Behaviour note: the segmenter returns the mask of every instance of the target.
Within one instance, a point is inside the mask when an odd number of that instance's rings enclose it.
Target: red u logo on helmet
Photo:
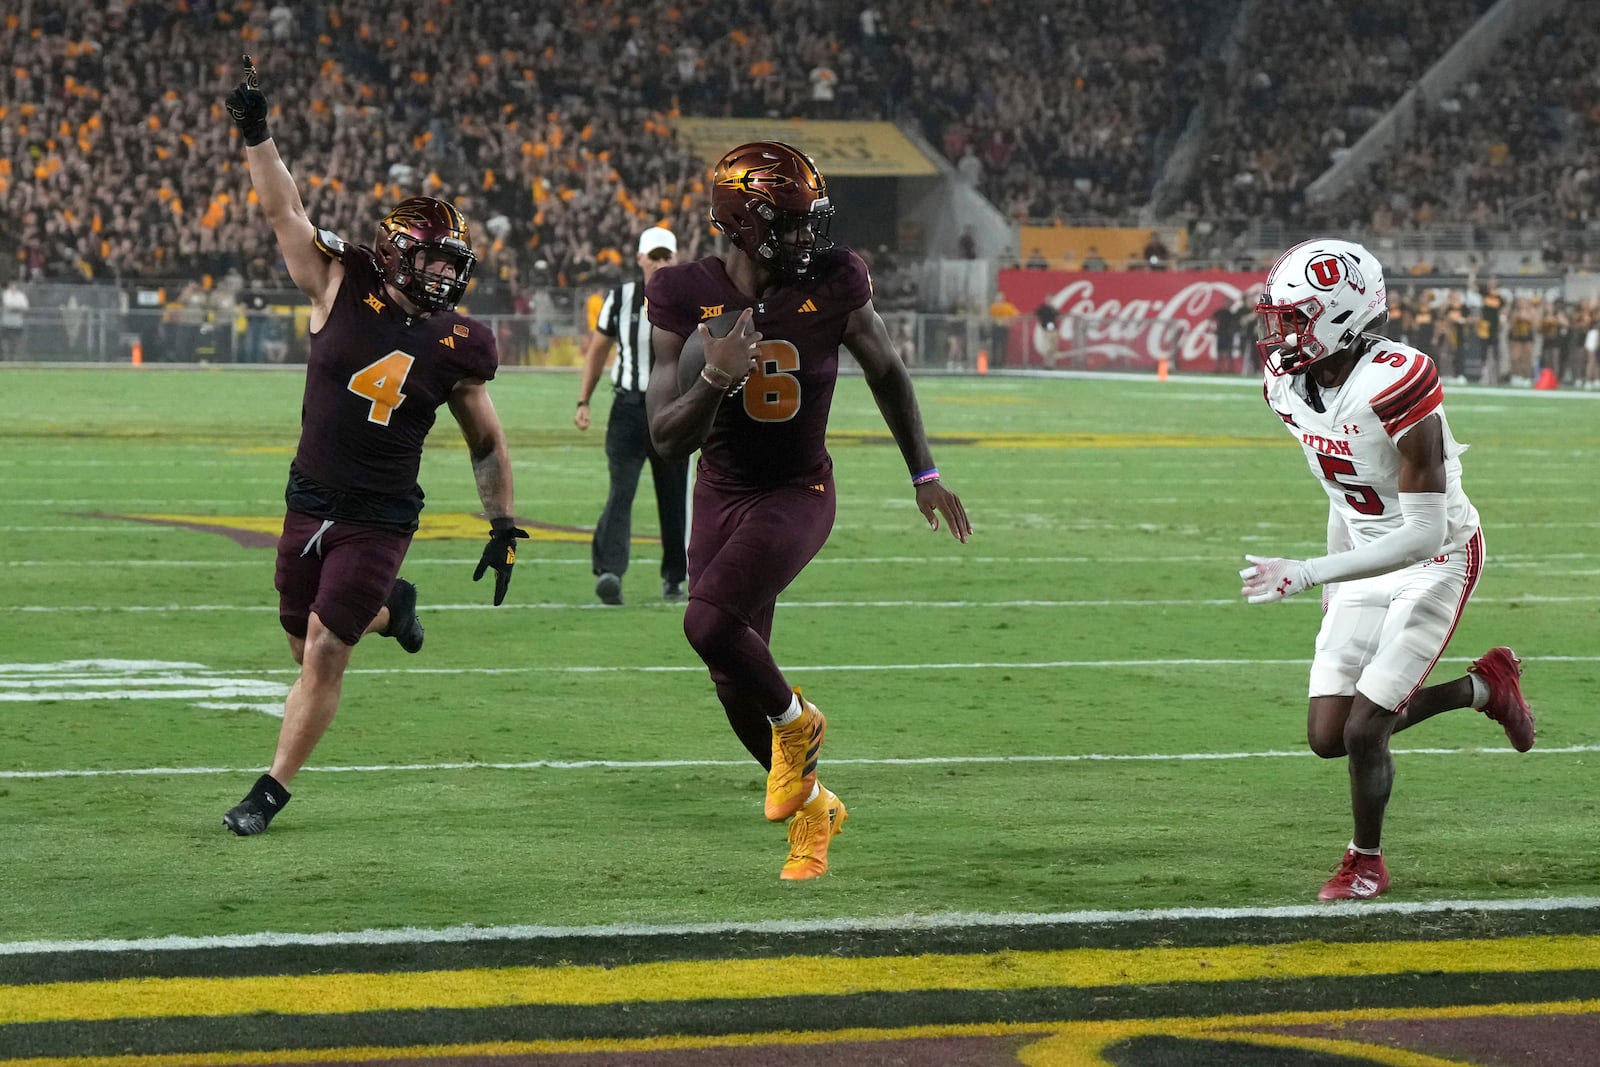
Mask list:
[[[1334,256],[1328,256],[1312,261],[1308,266],[1309,281],[1319,288],[1326,290],[1333,288],[1341,279],[1341,267],[1340,260]]]

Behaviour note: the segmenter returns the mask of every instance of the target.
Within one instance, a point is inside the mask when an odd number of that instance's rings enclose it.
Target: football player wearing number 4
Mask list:
[[[1520,689],[1521,662],[1508,647],[1491,648],[1461,678],[1423,685],[1442,655],[1481,574],[1485,551],[1478,514],[1461,487],[1461,452],[1445,417],[1442,388],[1432,359],[1417,349],[1363,331],[1382,325],[1388,308],[1381,266],[1366,248],[1341,240],[1323,239],[1295,245],[1276,261],[1256,310],[1265,322],[1258,348],[1265,362],[1265,400],[1302,447],[1310,469],[1329,498],[1327,555],[1307,560],[1246,556],[1242,594],[1252,605],[1278,602],[1319,584],[1324,587],[1324,615],[1310,672],[1307,740],[1314,753],[1325,758],[1347,757],[1355,836],[1318,899],[1367,899],[1382,893],[1390,883],[1379,840],[1394,775],[1389,736],[1443,712],[1472,706],[1498,722],[1518,752],[1534,746],[1536,725]]]
[[[334,234],[314,228],[267,128],[268,109],[254,64],[245,56],[245,79],[227,96],[227,108],[244,141],[253,189],[273,230],[291,278],[311,301],[310,344],[298,448],[290,469],[276,569],[280,620],[300,672],[287,698],[272,767],[222,819],[226,828],[241,836],[262,833],[290,798],[288,787],[333,719],[353,646],[368,632],[393,637],[408,653],[420,650],[424,634],[416,613],[416,588],[398,576],[424,502],[417,478],[423,444],[441,406],[448,405],[468,445],[477,489],[492,528],[473,580],[495,570],[494,604],[503,602],[515,559],[515,541],[528,535],[513,524],[512,472],[503,431],[485,384],[497,371],[496,345],[490,329],[453,311],[475,264],[465,221],[451,204],[428,198],[406,199],[383,218],[374,248],[347,244]]]
[[[767,141],[742,145],[725,155],[712,172],[710,222],[734,245],[731,254],[658,270],[646,291],[654,360],[645,398],[651,437],[657,451],[670,459],[702,448],[694,493],[688,559],[690,599],[684,617],[685,636],[708,667],[731,727],[755,759],[768,769],[765,814],[772,821],[789,820],[789,850],[780,878],[807,880],[827,872],[829,843],[846,818],[844,804],[817,780],[817,765],[826,727],[823,714],[788,683],[769,649],[776,599],[826,542],[836,512],[832,466],[824,441],[842,344],[856,359],[907,465],[917,505],[933,530],[942,521],[964,543],[972,530],[960,499],[943,484],[930,452],[910,378],[873,306],[866,266],[858,256],[825,240],[833,212],[823,177],[809,158],[787,144]],[[704,323],[737,314],[734,327],[715,340]]]

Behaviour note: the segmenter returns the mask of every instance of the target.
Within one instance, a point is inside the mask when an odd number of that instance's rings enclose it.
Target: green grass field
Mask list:
[[[589,925],[1309,903],[1350,835],[1345,766],[1304,752],[1305,673],[1318,618],[1316,597],[1262,609],[1237,598],[1242,553],[1317,554],[1325,509],[1298,450],[1248,383],[919,378],[923,410],[946,481],[962,495],[977,532],[966,547],[921,523],[901,462],[860,379],[842,383],[832,423],[841,507],[832,541],[781,602],[773,645],[781,663],[831,719],[822,775],[852,811],[825,880],[781,886],[784,831],[762,819],[760,770],[744,757],[679,626],[681,609],[658,601],[655,546],[637,544],[621,610],[594,603],[586,536],[551,534],[525,548],[505,607],[470,580],[480,536],[416,541],[404,572],[420,585],[428,647],[415,658],[376,638],[357,649],[340,714],[270,834],[237,840],[219,822],[270,757],[280,720],[268,713],[295,675],[276,617],[271,550],[173,522],[275,530],[300,407],[298,372],[12,369],[0,374],[0,884],[0,941],[509,924]],[[1385,842],[1394,882],[1388,899],[1414,901],[1581,896],[1600,887],[1594,762],[1600,746],[1595,480],[1600,408],[1585,398],[1458,390],[1447,401],[1492,558],[1437,677],[1452,677],[1491,644],[1517,648],[1541,728],[1538,748],[1520,756],[1482,715],[1458,712],[1399,736],[1396,789]],[[590,528],[605,497],[602,406],[586,435],[569,424],[575,378],[509,373],[492,388],[512,441],[520,517],[555,528]],[[465,450],[446,415],[423,462],[430,517],[477,510]],[[656,528],[647,483],[636,507],[636,534]]]

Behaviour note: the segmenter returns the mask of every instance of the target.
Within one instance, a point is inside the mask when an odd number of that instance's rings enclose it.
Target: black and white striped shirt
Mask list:
[[[643,391],[647,386],[651,361],[651,325],[644,311],[644,285],[634,280],[610,290],[599,313],[596,328],[600,333],[617,341],[618,353],[611,369],[611,377],[615,388],[627,391]]]

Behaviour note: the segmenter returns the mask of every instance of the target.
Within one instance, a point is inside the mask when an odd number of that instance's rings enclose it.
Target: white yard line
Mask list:
[[[135,939],[0,941],[0,956],[51,953],[188,951],[306,946],[366,946],[598,938],[882,932],[948,930],[1210,920],[1342,920],[1357,914],[1429,915],[1463,911],[1508,913],[1600,909],[1600,897],[1556,897],[1491,900],[1447,900],[1227,908],[1218,907],[1028,913],[949,912],[885,917],[670,924],[630,923],[583,926],[508,925],[483,927],[466,925],[438,928],[412,927],[341,932],[285,933],[273,932],[212,936],[170,936]]]
[[[1092,556],[985,556],[971,555],[839,557],[818,557],[808,566],[839,565],[921,564],[1082,565],[1156,565],[1189,563],[1218,564],[1219,554],[1096,557]],[[81,570],[94,567],[120,569],[149,567],[194,568],[259,568],[272,566],[272,556],[262,553],[252,559],[36,559],[0,561],[0,566]],[[1551,574],[1589,574],[1593,571],[1549,571],[1553,561],[1600,561],[1600,554],[1580,553],[1554,553],[1534,555],[1494,555],[1491,562],[1496,567],[1536,567]],[[465,554],[453,557],[406,557],[405,566],[456,566],[475,563],[475,557]],[[583,558],[536,560],[537,566],[592,566],[586,554]],[[660,557],[634,555],[631,560],[637,566],[659,565]]]
[[[781,600],[778,605],[788,610],[813,609],[980,609],[1043,608],[1078,609],[1168,607],[1244,607],[1239,597],[1214,598],[1041,600]],[[166,604],[154,605],[19,605],[3,609],[9,612],[46,615],[65,614],[90,614],[277,613],[276,604]],[[596,602],[505,603],[495,608],[487,602],[450,604],[421,604],[418,609],[423,616],[433,612],[493,612],[497,614],[515,611],[591,611],[614,612],[616,608]],[[1503,597],[1474,597],[1473,604],[1585,603],[1600,600],[1600,593],[1556,596],[1525,594]],[[681,603],[645,603],[642,607],[682,610]],[[1319,606],[1318,598],[1314,596],[1300,598],[1302,605]]]
[[[1295,759],[1312,757],[1310,750],[1264,750],[1259,752],[1030,755],[830,758],[829,765],[898,766],[937,766],[983,764],[1037,764],[1111,762],[1206,762],[1260,759]],[[698,759],[632,761],[595,759],[591,760],[540,760],[516,762],[459,762],[326,766],[307,766],[299,773],[381,773],[386,774],[492,770],[522,771],[533,770],[571,771],[590,770],[644,770],[697,768],[748,768],[751,761]],[[149,767],[135,768],[0,771],[0,780],[78,779],[83,778],[248,775],[261,773],[262,767]],[[1525,755],[1551,756],[1600,753],[1600,745],[1577,745],[1554,748],[1537,748],[1523,755],[1510,748],[1429,748],[1393,749],[1396,756]]]

